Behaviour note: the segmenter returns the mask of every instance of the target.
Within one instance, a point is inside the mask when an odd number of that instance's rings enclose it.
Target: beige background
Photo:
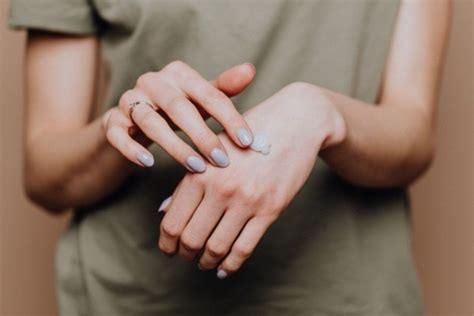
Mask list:
[[[440,107],[438,123],[438,153],[432,168],[412,189],[414,229],[414,251],[423,288],[428,315],[474,315],[474,257],[473,220],[474,171],[473,164],[474,134],[473,91],[474,87],[473,72],[473,3],[469,0],[456,0],[453,25],[440,97]],[[10,31],[4,28],[7,9],[7,0],[0,0],[0,100],[1,104],[0,147],[1,166],[0,173],[0,315],[52,315],[56,313],[53,282],[53,266],[55,242],[65,225],[67,217],[56,218],[47,215],[26,200],[21,189],[21,146],[22,92],[21,87],[22,51],[24,44],[24,33]]]

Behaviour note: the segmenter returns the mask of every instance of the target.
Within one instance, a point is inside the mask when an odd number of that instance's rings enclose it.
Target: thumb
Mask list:
[[[255,76],[256,70],[253,64],[249,63],[245,63],[243,64],[234,66],[227,70],[221,73],[216,79],[211,81],[214,86],[223,92],[230,97],[238,94],[244,90],[251,82]]]

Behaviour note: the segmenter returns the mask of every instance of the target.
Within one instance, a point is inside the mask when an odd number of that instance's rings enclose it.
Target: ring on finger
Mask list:
[[[132,102],[128,104],[129,114],[129,116],[132,120],[132,114],[136,107],[141,104],[144,105],[146,105],[150,107],[155,111],[157,111],[157,107],[151,103],[147,101],[139,100],[141,101],[138,101]]]

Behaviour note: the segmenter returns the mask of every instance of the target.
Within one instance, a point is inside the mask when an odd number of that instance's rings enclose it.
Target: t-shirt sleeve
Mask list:
[[[25,28],[42,30],[61,33],[82,35],[91,34],[96,34],[99,30],[99,23],[94,9],[89,0],[10,0],[10,7],[8,21],[9,26],[14,29],[20,29]]]

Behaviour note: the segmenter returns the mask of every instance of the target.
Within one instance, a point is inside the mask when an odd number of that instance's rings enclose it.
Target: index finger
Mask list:
[[[190,98],[197,103],[211,116],[223,126],[226,132],[235,144],[241,147],[247,147],[253,142],[253,135],[250,128],[240,113],[239,113],[230,99],[225,93],[213,86],[213,84],[206,80],[195,70],[188,66],[183,66],[182,71],[186,71],[186,76],[178,77],[182,79],[178,81],[179,88]]]

